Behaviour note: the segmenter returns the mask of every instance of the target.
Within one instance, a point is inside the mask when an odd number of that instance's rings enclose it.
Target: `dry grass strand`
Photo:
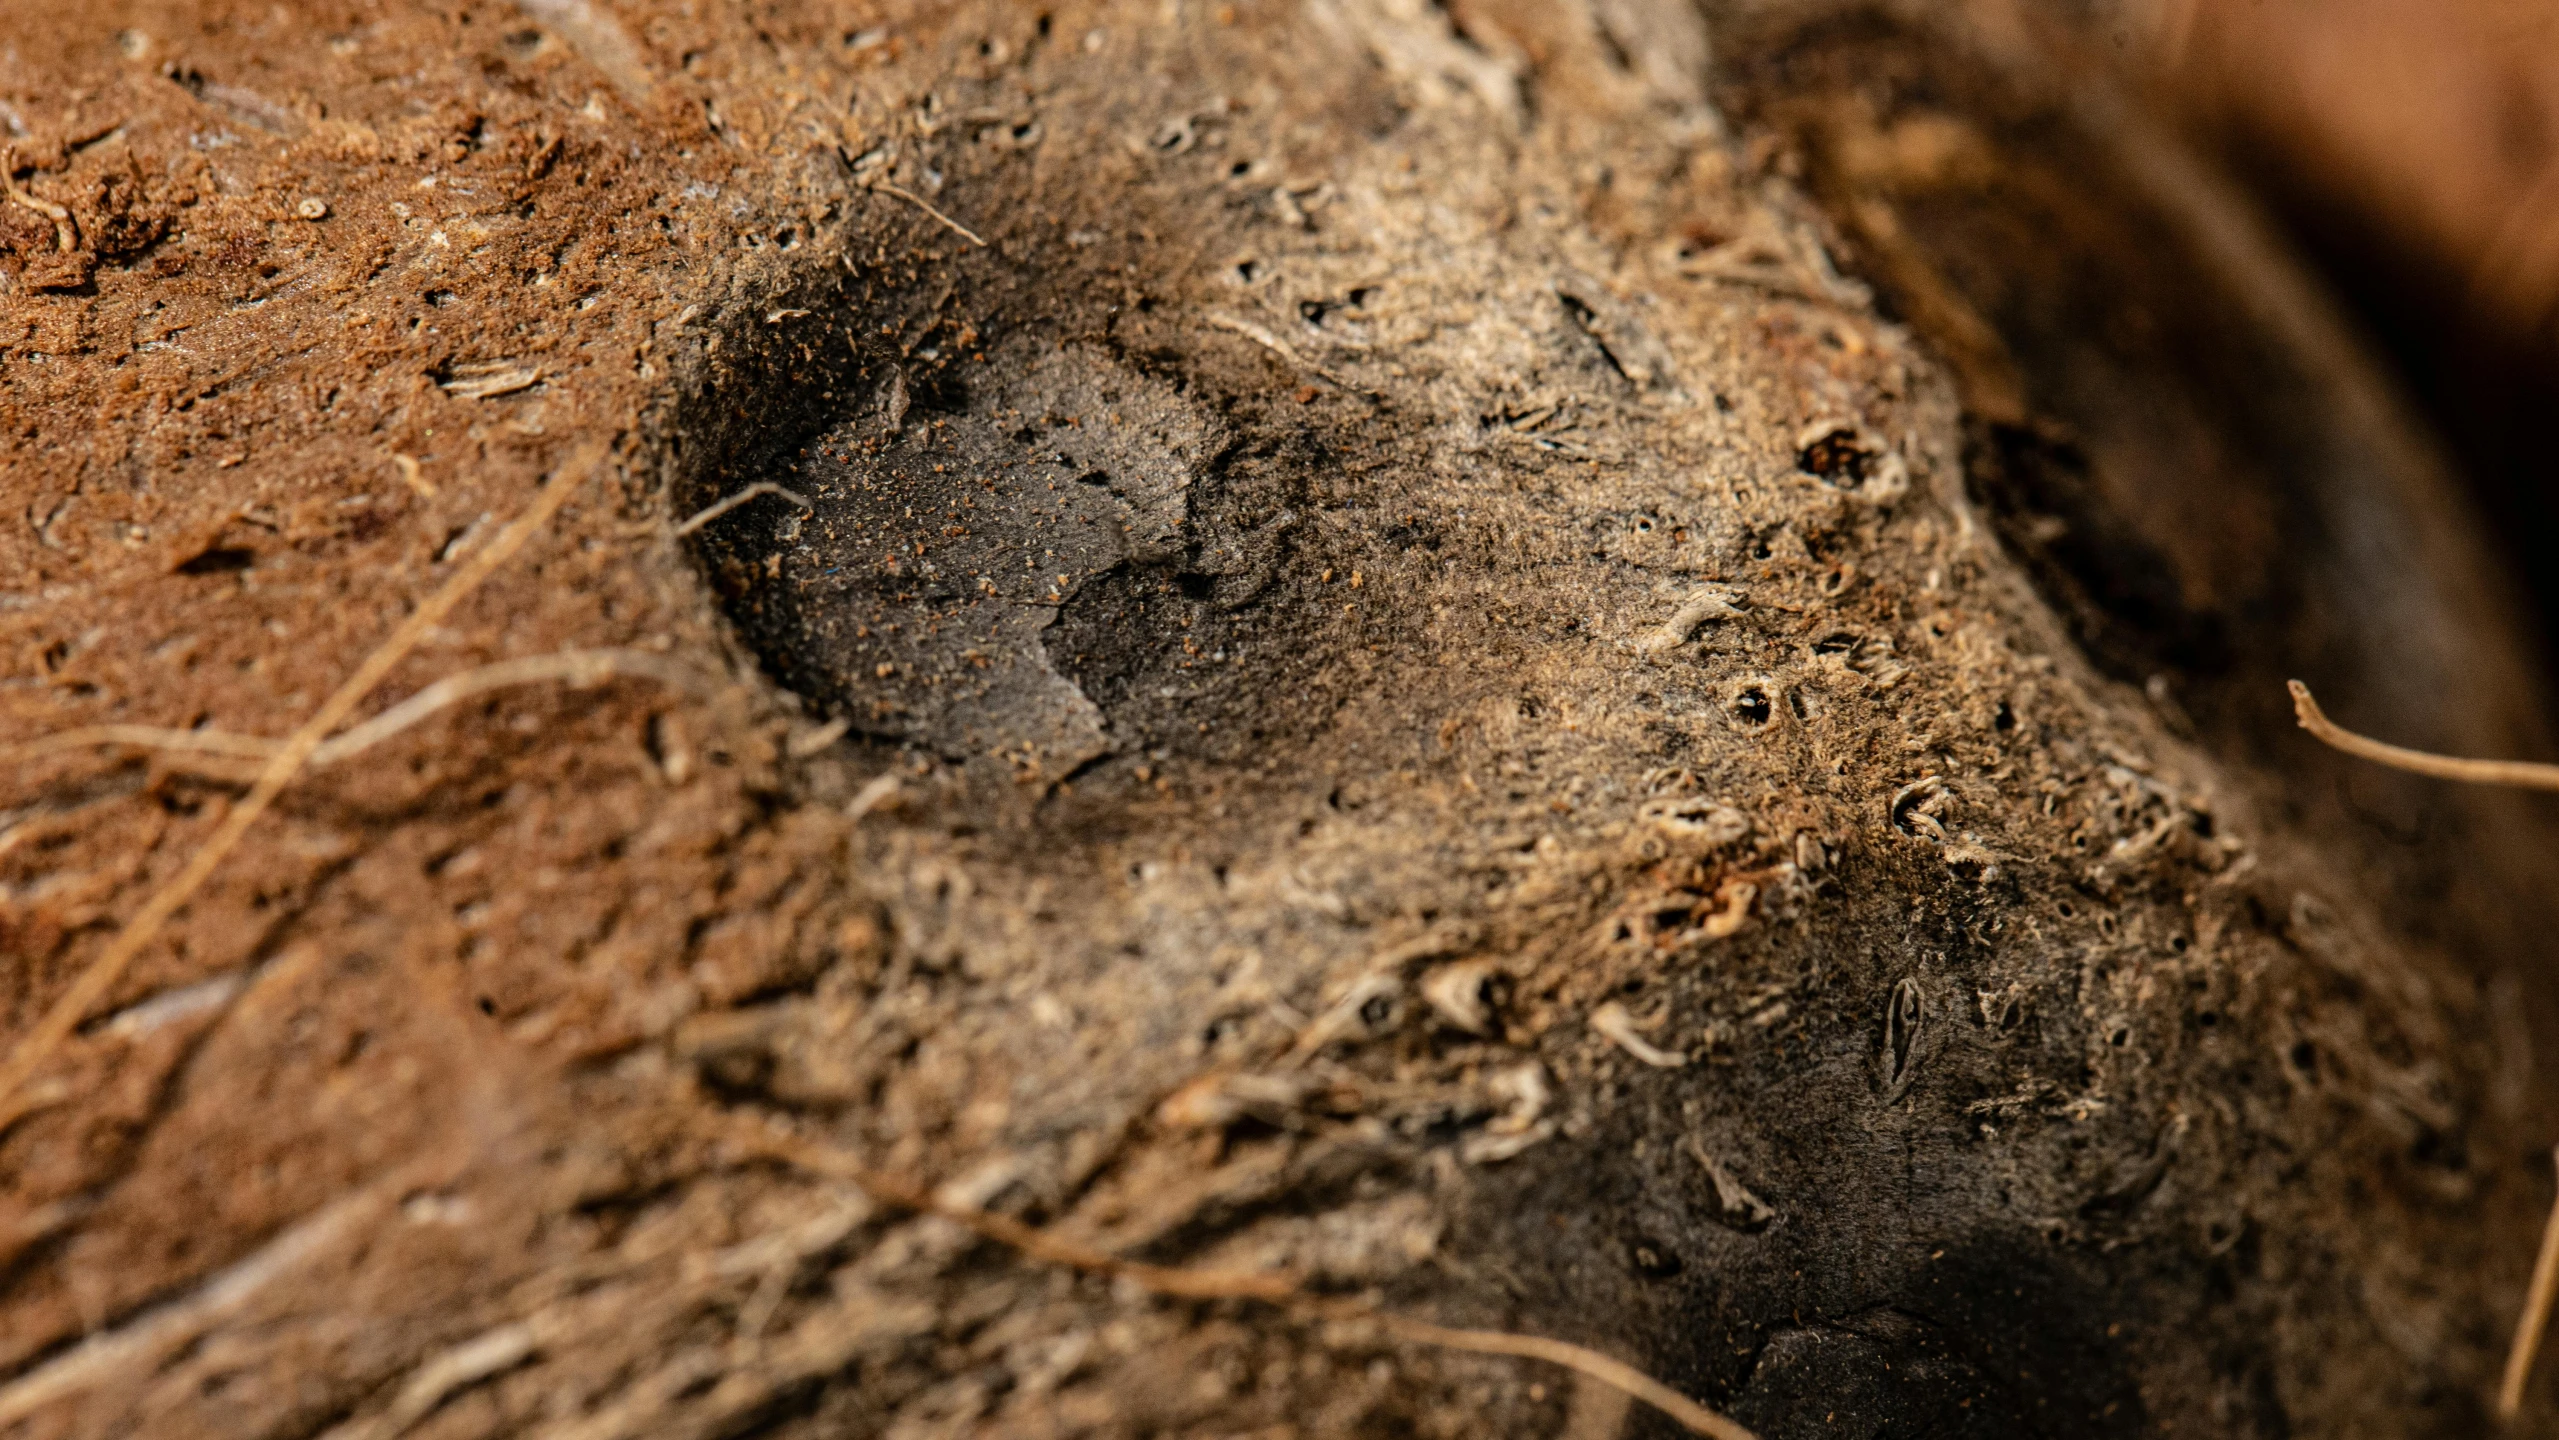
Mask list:
[[[63,751],[116,746],[262,762],[272,758],[282,743],[269,738],[221,731],[124,724],[108,724],[63,730],[1,750],[0,759],[20,760]]]
[[[328,739],[314,750],[302,769],[307,773],[328,768],[388,740],[444,709],[490,691],[555,679],[583,689],[620,675],[648,678],[676,689],[699,693],[702,679],[683,665],[647,652],[622,649],[562,651],[498,662],[443,678],[369,720]],[[119,746],[265,762],[273,757],[285,742],[222,731],[127,725],[105,725],[67,730],[0,751],[0,757],[13,759],[94,746]]]
[[[870,182],[868,188],[889,194],[910,203],[941,224],[979,248],[987,248],[989,243],[976,233],[936,207],[922,197],[900,186],[883,180]]]
[[[0,1071],[0,1130],[14,1117],[14,1098],[88,1012],[102,1000],[135,958],[228,856],[340,723],[465,599],[555,517],[605,459],[608,445],[598,442],[585,446],[514,521],[414,610],[268,759],[252,786],[175,876],[158,888],[16,1046]]]
[[[679,537],[690,534],[729,512],[765,495],[780,496],[805,511],[814,509],[811,502],[800,494],[772,481],[758,481],[702,509],[675,527],[673,533]]]
[[[2559,791],[2559,765],[2510,761],[2485,761],[2440,755],[2389,744],[2346,730],[2327,718],[2304,683],[2294,679],[2288,683],[2299,725],[2331,748],[2392,768],[2440,779],[2502,787]],[[2500,1420],[2510,1422],[2519,1415],[2533,1364],[2544,1338],[2555,1302],[2559,1302],[2559,1200],[2555,1200],[2541,1240],[2524,1309],[2513,1337],[2497,1401]],[[2559,1150],[2554,1150],[2554,1164],[2559,1164]]]
[[[1717,1440],[1757,1440],[1754,1432],[1615,1358],[1585,1347],[1542,1337],[1497,1331],[1451,1328],[1377,1311],[1363,1311],[1392,1334],[1422,1344],[1476,1354],[1530,1358],[1560,1366],[1619,1391],[1654,1408],[1693,1433]]]
[[[54,225],[57,252],[71,254],[77,247],[76,230],[71,212],[60,204],[45,200],[20,186],[16,177],[21,166],[13,146],[0,147],[0,183],[5,183],[6,196],[11,202],[46,217]]]
[[[2298,723],[2322,742],[2345,753],[2403,771],[2460,782],[2504,787],[2559,791],[2559,765],[2530,762],[2481,760],[2446,756],[2385,743],[2342,728],[2326,717],[2303,681],[2288,681]]]
[[[2515,1333],[2503,1377],[2498,1404],[2500,1420],[2511,1421],[2520,1413],[2531,1369],[2546,1331],[2555,1299],[2559,1299],[2559,1198],[2555,1198],[2553,1208],[2544,1230],[2524,1310]],[[2559,1150],[2554,1150],[2554,1164],[2559,1164]]]

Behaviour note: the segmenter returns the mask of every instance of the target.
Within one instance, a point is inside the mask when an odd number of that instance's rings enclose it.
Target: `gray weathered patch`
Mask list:
[[[911,739],[956,757],[1000,756],[1025,773],[1058,777],[1111,750],[1102,711],[1050,663],[1041,637],[1084,584],[1118,567],[1179,556],[1192,484],[1219,444],[1218,423],[1169,384],[1090,349],[1025,335],[991,349],[967,393],[923,398],[905,413],[869,404],[818,437],[788,470],[815,508],[802,522],[781,521],[778,554],[741,602],[751,627],[781,631],[804,688],[869,733]]]

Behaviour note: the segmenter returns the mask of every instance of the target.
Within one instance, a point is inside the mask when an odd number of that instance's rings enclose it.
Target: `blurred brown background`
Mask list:
[[[2208,151],[2218,154],[2325,271],[2438,426],[2536,606],[2545,653],[2559,636],[2559,336],[2559,0],[2125,0],[2097,23],[2101,42]]]

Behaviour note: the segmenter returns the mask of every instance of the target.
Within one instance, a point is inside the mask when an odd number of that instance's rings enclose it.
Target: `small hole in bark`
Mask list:
[[[1799,468],[1842,489],[1855,489],[1868,478],[1871,452],[1861,445],[1855,430],[1845,425],[1831,429],[1805,446],[1798,456]]]
[[[1666,1279],[1678,1276],[1684,1269],[1684,1265],[1677,1255],[1665,1246],[1646,1238],[1639,1237],[1628,1242],[1628,1254],[1630,1265],[1640,1275],[1648,1279]]]
[[[1766,691],[1758,685],[1749,685],[1736,694],[1730,706],[1731,713],[1744,724],[1755,727],[1766,725],[1773,716],[1774,710]]]
[[[2466,1152],[2459,1138],[2428,1127],[2421,1132],[2409,1148],[2410,1158],[2417,1163],[2454,1171],[2467,1169]]]
[[[213,547],[202,551],[177,565],[175,573],[192,576],[236,572],[250,568],[256,559],[254,551],[241,547]]]

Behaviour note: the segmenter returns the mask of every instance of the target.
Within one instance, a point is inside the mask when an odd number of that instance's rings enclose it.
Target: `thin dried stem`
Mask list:
[[[0,751],[0,759],[19,760],[56,752],[96,747],[119,746],[260,762],[271,759],[282,746],[278,740],[223,731],[121,724],[69,728]]]
[[[2296,680],[2288,682],[2299,725],[2324,743],[2343,752],[2390,767],[2427,776],[2467,783],[2528,789],[2559,790],[2559,765],[2528,762],[2479,760],[2445,756],[2381,742],[2344,729],[2325,717],[2304,683]]]
[[[2553,1208],[2545,1227],[2524,1310],[2515,1333],[2504,1373],[2498,1404],[2500,1419],[2510,1421],[2518,1415],[2522,1406],[2526,1384],[2552,1314],[2554,1299],[2559,1299],[2559,1199],[2554,1199]],[[2559,1164],[2559,1150],[2554,1150],[2554,1164]]]
[[[607,447],[601,442],[587,446],[523,513],[405,619],[271,756],[248,792],[175,876],[155,891],[10,1054],[0,1073],[0,1129],[15,1112],[11,1100],[118,980],[135,957],[200,888],[329,736],[421,641],[564,507],[603,461]]]
[[[1547,1338],[1499,1331],[1450,1328],[1385,1312],[1365,1300],[1324,1298],[1306,1293],[1299,1277],[1287,1271],[1221,1271],[1158,1266],[1129,1261],[984,1210],[943,1201],[923,1187],[872,1171],[838,1152],[768,1134],[747,1141],[747,1148],[805,1171],[849,1181],[881,1204],[946,1219],[1031,1259],[1069,1269],[1130,1282],[1146,1292],[1182,1299],[1257,1299],[1318,1318],[1370,1322],[1409,1342],[1478,1354],[1529,1358],[1564,1367],[1657,1409],[1690,1432],[1717,1440],[1757,1440],[1753,1432],[1621,1361],[1589,1348]]]
[[[647,652],[622,649],[602,649],[558,652],[495,663],[441,679],[373,718],[330,739],[315,751],[310,762],[312,769],[335,764],[388,739],[441,710],[486,692],[518,685],[558,680],[584,689],[613,676],[643,677],[680,690],[699,690],[700,678],[681,664]]]
[[[2293,679],[2288,684],[2300,726],[2334,749],[2393,768],[2441,779],[2503,787],[2559,791],[2559,765],[2509,761],[2486,761],[2445,756],[2388,744],[2342,729],[2324,715],[2305,683]],[[2559,1199],[2555,1202],[2542,1236],[2524,1311],[2515,1332],[2504,1373],[2498,1403],[2500,1419],[2511,1422],[2522,1408],[2525,1388],[2559,1294]],[[2554,1151],[2554,1164],[2559,1164],[2559,1151]]]
[[[0,184],[4,184],[8,200],[50,219],[55,228],[56,247],[59,252],[69,254],[77,248],[76,232],[71,212],[65,207],[37,196],[21,187],[16,178],[20,165],[13,146],[0,147]]]
[[[1288,342],[1261,326],[1237,317],[1218,312],[1209,312],[1203,317],[1208,324],[1256,343],[1295,367],[1301,369],[1358,398],[1374,402],[1375,397],[1323,365],[1305,356]]]
[[[887,193],[909,202],[943,225],[980,248],[987,248],[988,242],[958,221],[934,206],[922,197],[895,184],[885,181],[872,181],[868,188]]]
[[[812,503],[800,494],[772,481],[759,481],[702,509],[677,526],[673,533],[679,537],[691,534],[719,517],[764,495],[774,495],[785,499],[803,510],[813,510]]]
[[[378,715],[321,743],[303,766],[304,773],[328,768],[387,740],[444,709],[484,693],[511,686],[559,680],[584,689],[615,676],[641,676],[681,690],[699,691],[701,679],[682,665],[642,650],[601,649],[563,651],[499,662],[443,678]],[[283,746],[282,741],[221,731],[130,725],[106,725],[62,731],[0,752],[0,758],[22,758],[61,750],[112,745],[258,761],[270,760]]]
[[[1450,1328],[1372,1310],[1367,1313],[1391,1333],[1419,1343],[1477,1354],[1523,1357],[1558,1365],[1618,1390],[1658,1410],[1691,1432],[1718,1440],[1756,1440],[1754,1432],[1622,1362],[1597,1351],[1548,1338],[1497,1331]]]

